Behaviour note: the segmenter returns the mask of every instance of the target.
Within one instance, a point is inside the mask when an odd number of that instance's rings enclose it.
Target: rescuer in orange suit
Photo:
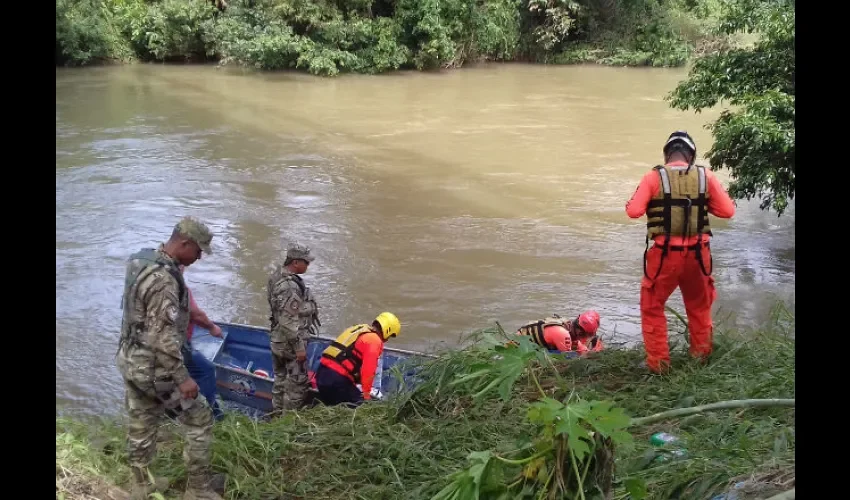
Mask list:
[[[647,231],[640,299],[642,333],[647,357],[646,362],[649,369],[657,373],[668,370],[670,362],[665,305],[672,292],[680,287],[687,314],[691,356],[704,360],[711,354],[713,326],[710,310],[716,297],[709,241],[712,235],[707,214],[722,218],[731,218],[735,212],[734,202],[710,170],[694,164],[696,153],[695,143],[687,132],[678,131],[671,134],[663,147],[664,165],[657,166],[645,174],[632,197],[626,204],[626,212],[631,219],[647,215]],[[654,242],[650,249],[650,239]]]
[[[356,406],[373,397],[373,384],[379,361],[385,342],[400,333],[401,327],[399,319],[391,312],[383,312],[370,324],[359,324],[346,329],[323,351],[316,375],[316,380],[319,400],[328,405],[345,404],[349,406]]]
[[[591,310],[583,313],[573,320],[566,319],[556,315],[524,325],[518,329],[517,334],[529,336],[532,341],[550,350],[556,350],[560,352],[576,351],[580,354],[591,352],[597,352],[603,350],[603,344],[596,334],[600,323],[600,317],[597,312]]]

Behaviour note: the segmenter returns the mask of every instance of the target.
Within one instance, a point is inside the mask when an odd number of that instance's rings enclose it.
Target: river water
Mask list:
[[[56,350],[57,411],[108,414],[120,411],[123,391],[115,363],[125,258],[140,248],[164,241],[181,215],[197,215],[215,231],[214,253],[187,269],[187,281],[202,308],[215,320],[265,325],[269,314],[265,291],[267,274],[290,240],[310,244],[318,258],[304,276],[319,301],[325,333],[333,334],[386,310],[397,313],[405,327],[393,346],[424,350],[497,320],[509,328],[553,312],[568,316],[593,307],[602,315],[602,333],[626,341],[640,339],[639,298],[645,219],[629,220],[623,209],[642,175],[660,160],[661,145],[672,130],[688,129],[702,153],[710,147],[711,135],[702,126],[718,116],[717,109],[697,114],[672,110],[662,98],[687,74],[685,70],[507,64],[485,65],[436,74],[410,72],[325,79],[290,73],[264,74],[205,66],[144,65],[56,70]],[[714,315],[726,325],[747,327],[763,322],[777,299],[793,305],[795,278],[795,209],[782,217],[759,211],[755,201],[741,203],[732,221],[712,219],[714,262],[719,296]],[[684,313],[678,290],[668,304]]]

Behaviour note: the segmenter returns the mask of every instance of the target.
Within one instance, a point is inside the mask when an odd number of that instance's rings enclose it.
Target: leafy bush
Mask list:
[[[115,18],[102,3],[94,0],[56,0],[56,65],[83,65],[110,60],[128,61],[132,59],[133,53],[127,41],[122,35]]]
[[[750,48],[730,48],[698,59],[687,80],[683,81],[668,97],[675,108],[700,110],[724,101],[739,108],[735,111],[727,110],[710,126],[715,140],[707,155],[712,168],[728,168],[731,172],[730,194],[736,198],[760,198],[762,209],[774,209],[781,217],[795,193],[795,3],[791,1],[728,0],[721,27],[726,33],[757,32],[762,38]]]
[[[136,30],[137,45],[141,48],[139,52],[142,57],[163,61],[179,59],[193,60],[204,59],[208,54],[213,52],[206,31],[217,10],[212,3],[201,0],[164,0],[148,7]]]
[[[671,66],[683,64],[691,55],[695,46],[712,49],[710,29],[717,13],[716,0],[458,0],[232,0],[222,12],[210,0],[57,0],[56,64],[85,64],[113,60],[196,61],[210,59],[268,70],[295,68],[321,75],[334,75],[343,72],[377,73],[404,68],[424,70],[462,66],[466,61],[491,60],[503,61],[520,60],[567,63],[592,61],[608,64]]]

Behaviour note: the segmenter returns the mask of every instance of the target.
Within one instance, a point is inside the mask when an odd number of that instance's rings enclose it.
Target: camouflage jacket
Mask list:
[[[310,290],[304,283],[301,277],[288,271],[283,265],[279,264],[271,274],[268,283],[267,296],[271,311],[271,319],[270,338],[272,342],[282,342],[291,345],[294,352],[305,351],[311,325],[318,314],[318,308]]]
[[[157,250],[145,249],[131,256],[127,265],[124,293],[122,300],[123,315],[117,363],[119,370],[125,379],[134,383],[140,389],[148,392],[163,384],[180,384],[189,378],[183,355],[189,318],[189,301],[188,292],[178,267],[178,263],[164,252],[162,244]]]

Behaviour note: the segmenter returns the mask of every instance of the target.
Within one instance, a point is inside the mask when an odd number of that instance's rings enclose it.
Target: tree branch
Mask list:
[[[741,408],[776,407],[795,407],[795,399],[748,399],[746,400],[732,400],[692,407],[682,408],[675,409],[640,418],[633,419],[629,426],[635,426],[644,425],[676,417],[682,417],[714,410]]]

